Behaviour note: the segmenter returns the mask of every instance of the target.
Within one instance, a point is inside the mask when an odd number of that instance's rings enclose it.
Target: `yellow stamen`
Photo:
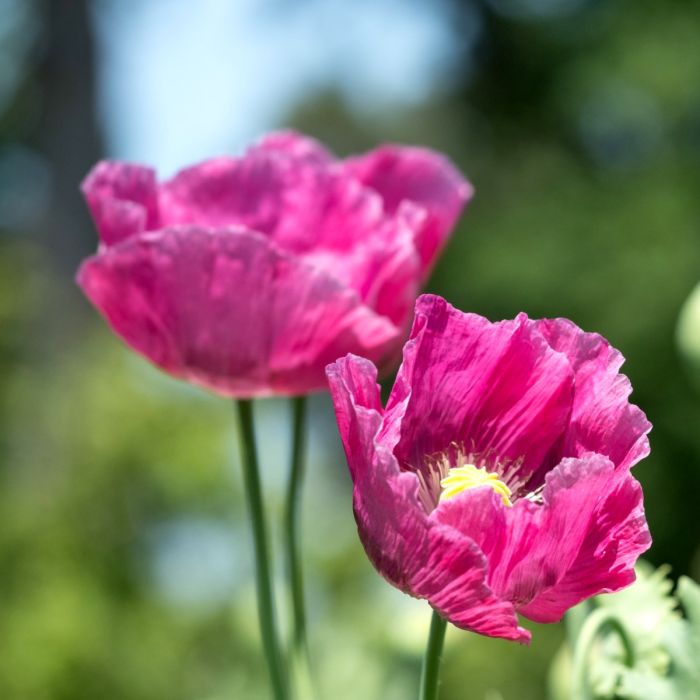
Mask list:
[[[441,488],[440,501],[449,499],[468,489],[480,486],[489,486],[501,497],[503,504],[511,508],[512,504],[510,499],[511,490],[504,482],[499,479],[498,474],[486,471],[484,467],[478,468],[471,464],[449,469],[447,476],[440,481]]]

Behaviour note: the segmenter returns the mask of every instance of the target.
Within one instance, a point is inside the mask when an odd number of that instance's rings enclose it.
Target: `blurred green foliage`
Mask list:
[[[700,586],[687,577],[680,577],[675,593],[673,582],[668,578],[669,567],[660,567],[655,570],[645,560],[637,564],[637,581],[629,588],[607,596],[599,596],[578,606],[567,617],[567,642],[560,650],[550,671],[550,689],[552,700],[584,699],[597,700],[698,700],[700,696]]]
[[[70,272],[94,244],[77,192],[78,179],[99,155],[65,131],[73,123],[50,95],[54,77],[40,51],[61,51],[57,38],[76,46],[48,3],[39,6],[43,42],[26,65],[14,97],[0,111],[0,151],[14,143],[42,154],[51,170],[55,191],[45,218],[18,231],[0,227],[0,698],[11,700],[93,700],[98,697],[140,700],[267,698],[256,630],[249,550],[229,405],[165,378],[121,347],[74,289]],[[689,1],[580,1],[568,12],[537,17],[524,11],[533,2],[454,2],[456,23],[478,16],[482,35],[463,72],[472,75],[441,100],[396,112],[356,116],[332,93],[300,106],[290,120],[344,154],[388,140],[423,143],[448,152],[476,184],[477,193],[429,286],[458,306],[497,319],[525,310],[532,316],[567,316],[586,329],[600,332],[625,354],[636,401],[653,421],[652,456],[637,467],[655,543],[648,557],[655,563],[671,562],[675,573],[698,573],[700,527],[694,500],[700,492],[700,400],[674,347],[674,327],[683,301],[700,278],[700,202],[697,186],[700,152],[700,4]],[[414,694],[430,611],[387,587],[368,565],[353,529],[349,485],[327,398],[313,401],[314,435],[305,522],[312,639],[323,697],[404,699]],[[547,664],[564,636],[560,626],[536,627],[530,648],[449,630],[441,698],[541,700],[545,695]],[[273,513],[278,513],[287,447],[286,407],[280,401],[259,405],[267,494]],[[91,114],[92,89],[75,78],[85,94],[70,93],[74,112]],[[87,26],[68,24],[79,35]]]

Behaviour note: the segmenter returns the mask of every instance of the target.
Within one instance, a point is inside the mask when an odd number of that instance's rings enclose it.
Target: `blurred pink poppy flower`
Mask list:
[[[347,352],[359,353],[382,365],[397,354],[418,292],[473,189],[445,157],[423,148],[388,145],[348,161],[337,160],[315,140],[290,132],[271,134],[239,158],[220,157],[188,168],[160,184],[151,168],[119,162],[99,162],[81,185],[100,237],[99,252],[82,263],[77,279],[83,291],[127,344],[169,373],[227,396],[243,398],[271,394],[297,395],[326,387],[324,366]]]
[[[584,332],[567,319],[533,321],[522,313],[514,320],[492,323],[481,316],[459,312],[437,296],[419,296],[411,335],[404,347],[403,361],[385,409],[381,405],[374,364],[351,354],[327,368],[340,431],[354,484],[354,509],[360,537],[374,566],[390,583],[407,593],[428,600],[434,609],[457,626],[486,635],[527,642],[531,633],[519,626],[516,612],[536,622],[557,622],[568,608],[593,595],[622,588],[634,580],[633,564],[651,542],[644,515],[641,488],[629,468],[649,453],[647,434],[651,426],[641,410],[627,401],[632,388],[627,378],[618,371],[624,359],[602,336]]]

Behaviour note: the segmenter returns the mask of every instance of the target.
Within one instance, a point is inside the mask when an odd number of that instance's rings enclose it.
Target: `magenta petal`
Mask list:
[[[328,366],[326,370],[339,428],[354,485],[354,510],[360,537],[370,559],[379,572],[394,585],[406,592],[412,593],[411,579],[414,571],[427,557],[427,519],[417,500],[418,481],[414,473],[401,472],[392,453],[376,440],[382,420],[376,367],[366,359],[349,355]]]
[[[518,626],[512,605],[496,598],[485,583],[486,567],[484,556],[472,541],[452,529],[427,518],[417,499],[418,482],[415,474],[401,471],[391,452],[378,439],[382,418],[375,366],[361,358],[348,356],[329,366],[327,371],[340,431],[354,484],[354,510],[360,537],[370,559],[379,572],[396,587],[414,596],[427,599],[434,608],[456,625],[487,635],[527,641],[530,634]]]
[[[551,589],[561,581],[573,563],[591,526],[601,495],[606,493],[614,468],[611,462],[602,456],[594,456],[586,460],[566,459],[547,475],[542,505],[536,505],[522,497],[511,510],[504,508],[508,538],[497,565],[493,567],[491,578],[492,585],[504,597],[510,600],[526,615],[542,592]]]
[[[396,341],[398,331],[395,326],[360,303],[358,296],[321,271],[277,250],[265,236],[242,229],[210,230],[197,227],[178,227],[136,236],[85,261],[77,278],[85,293],[127,343],[164,370],[225,395],[244,397],[274,393],[293,394],[324,388],[324,365],[350,348],[378,361]]]
[[[559,555],[557,548],[564,533],[562,527],[567,519],[576,526],[576,512],[559,511],[562,522],[549,517],[550,512],[521,498],[512,508],[506,507],[498,496],[489,488],[482,487],[466,491],[456,497],[439,504],[433,515],[439,522],[455,528],[465,537],[472,538],[484,553],[488,563],[488,584],[500,598],[509,602],[518,610],[531,601],[542,590],[564,575],[568,564]]]
[[[185,169],[164,183],[157,183],[154,170],[134,165],[104,162],[95,167],[82,186],[101,238],[99,252],[148,233],[137,247],[122,249],[116,258],[90,260],[80,276],[109,309],[108,317],[133,346],[173,373],[227,393],[273,391],[274,386],[322,386],[321,367],[305,367],[312,354],[322,363],[357,350],[378,361],[383,371],[393,365],[411,316],[413,301],[425,279],[425,269],[416,243],[431,226],[437,214],[424,202],[404,198],[388,211],[381,193],[364,184],[316,140],[289,130],[270,134],[239,157],[215,158]],[[303,319],[299,333],[287,330],[286,321],[270,328],[264,343],[259,326],[269,321],[261,316],[256,319],[256,333],[240,341],[233,331],[216,322],[227,317],[218,301],[216,314],[207,308],[196,309],[189,290],[200,289],[199,304],[211,301],[204,290],[212,273],[240,254],[222,243],[215,254],[206,238],[207,249],[200,254],[180,239],[170,242],[162,240],[170,232],[186,226],[191,230],[257,234],[268,239],[264,245],[300,277],[307,275],[310,288],[324,287],[319,298],[298,298],[291,319]],[[186,284],[175,286],[171,270],[181,265],[162,261],[181,258],[186,247],[190,256],[201,264],[200,278],[188,267]],[[260,286],[280,282],[262,278],[248,290],[253,306],[259,294],[263,308],[276,293]],[[165,274],[165,280],[147,279],[144,273],[132,282],[127,282],[127,262],[141,269],[150,264],[152,274]],[[282,350],[290,344],[302,359],[294,380],[275,379],[279,371],[291,372],[297,361]],[[139,317],[131,323],[117,297],[127,289]],[[304,344],[300,338],[312,323],[322,327],[328,337]],[[260,340],[260,360],[249,358],[242,364],[232,356],[243,355]],[[432,175],[435,189],[440,192],[447,169],[436,166]],[[223,348],[205,349],[209,335],[225,342]],[[110,274],[118,281],[119,290],[106,291]],[[226,380],[222,375],[225,370],[249,373]],[[262,362],[276,359],[282,364],[263,370]],[[337,313],[344,304],[349,316],[340,320]],[[217,330],[202,330],[206,320],[211,320]],[[428,193],[432,184],[423,181],[420,190]],[[287,333],[287,338],[273,337],[275,329]],[[234,341],[240,345],[235,354],[228,351]],[[427,160],[441,161],[439,156],[425,153]],[[199,335],[185,340],[186,330]],[[326,313],[337,325],[325,324]],[[240,309],[231,312],[232,319],[241,315]],[[276,268],[269,258],[266,269]],[[176,323],[178,337],[171,337]]]
[[[133,164],[103,161],[95,166],[82,183],[81,189],[86,199],[102,242],[108,245],[115,244],[129,237],[158,226],[158,210],[156,177],[153,169]]]
[[[493,571],[498,567],[502,556],[508,545],[509,534],[508,510],[494,491],[488,487],[480,487],[467,490],[452,498],[441,502],[431,515],[434,520],[459,532],[477,544],[487,560],[491,579]]]
[[[386,210],[390,213],[396,212],[403,202],[412,202],[421,206],[428,212],[428,216],[416,237],[416,243],[425,271],[430,269],[465,205],[473,196],[473,188],[446,157],[425,148],[386,145],[364,155],[348,159],[345,163],[346,169],[367,186],[375,190],[382,196]]]
[[[438,296],[419,296],[411,337],[404,347],[404,359],[387,405],[386,431],[401,435],[395,452],[404,465],[416,468],[422,464],[426,456],[444,450],[454,441],[463,443],[467,451],[497,455],[499,459],[522,460],[521,480],[537,468],[560,439],[569,420],[573,389],[573,374],[565,356],[552,350],[523,314],[513,321],[492,323],[480,316],[459,312]]]
[[[582,599],[626,586],[634,579],[634,563],[650,544],[640,489],[626,465],[645,448],[646,423],[622,407],[628,393],[611,402],[605,387],[628,386],[618,379],[619,356],[596,336],[585,336],[571,324],[532,322],[523,313],[513,321],[493,323],[473,314],[462,314],[437,297],[419,297],[411,336],[404,348],[404,359],[385,409],[381,409],[374,365],[350,356],[327,368],[339,425],[355,487],[354,506],[361,538],[373,563],[390,582],[414,596],[427,599],[439,613],[457,625],[487,635],[527,641],[529,634],[517,626],[516,612],[541,622],[553,622]],[[469,463],[498,475],[511,489],[512,506],[487,484],[445,498],[440,484],[449,469]],[[600,387],[604,410],[597,420],[622,421],[619,434],[613,425],[576,433],[595,412],[593,397]],[[570,435],[599,438],[601,451],[559,459],[562,451],[590,443],[571,441]],[[578,338],[569,346],[550,328],[558,324]],[[617,464],[603,451],[609,446]]]
[[[615,470],[613,463],[599,455],[592,455],[585,459],[566,459],[548,475],[542,506],[521,498],[512,508],[507,508],[490,488],[473,489],[439,505],[434,514],[435,518],[473,539],[485,554],[489,568],[488,584],[498,596],[509,601],[525,616],[539,622],[552,622],[560,619],[565,611],[585,598],[624,587],[634,579],[633,566],[640,554],[648,548],[650,539],[643,512],[640,487],[627,471]]]
[[[481,634],[525,643],[530,641],[531,633],[519,626],[514,607],[511,602],[496,595],[487,584],[488,565],[483,553],[471,539],[447,526],[432,523],[429,533],[429,557],[414,574],[411,583],[414,595],[426,598],[437,611],[456,626]]]
[[[577,547],[575,540],[567,535],[561,542],[561,553],[570,563],[564,576],[543,591],[521,610],[524,615],[537,622],[555,622],[571,607],[596,594],[616,591],[632,583],[635,579],[634,565],[638,558],[651,544],[651,537],[645,519],[641,486],[626,469],[615,469],[613,464],[596,455],[582,460],[566,460],[548,475],[545,496],[547,507],[553,510],[572,509],[586,524],[583,538]]]
[[[212,227],[239,225],[267,234],[283,249],[297,254],[352,250],[355,245],[371,238],[386,220],[379,196],[333,168],[321,167],[312,161],[282,158],[274,151],[258,148],[250,150],[243,158],[215,158],[185,169],[162,185],[161,204],[165,223],[169,225],[189,223]]]
[[[280,156],[298,161],[305,161],[323,165],[332,163],[334,159],[333,155],[317,140],[291,130],[269,133],[260,141],[249,150],[252,151],[274,153]]]
[[[643,412],[628,401],[632,389],[628,378],[618,372],[624,361],[623,356],[598,334],[584,332],[573,323],[565,319],[549,319],[536,322],[538,329],[554,349],[566,355],[575,373],[575,392],[571,419],[562,448],[564,456],[579,456],[587,452],[605,453],[617,466],[630,467],[649,453],[649,444],[647,436],[651,426]]]
[[[356,291],[364,303],[402,327],[409,317],[423,275],[414,244],[415,231],[422,225],[422,214],[408,208],[391,217],[386,217],[379,196],[342,173],[281,157],[268,145],[268,151],[259,147],[241,159],[215,159],[183,171],[164,185],[160,202],[164,216],[169,223],[195,222],[214,227],[241,225],[267,234],[278,247],[300,256],[333,276],[341,283]]]
[[[239,158],[225,157],[214,158],[184,169],[160,186],[160,206],[163,213],[163,225],[190,224],[215,228],[237,225],[265,233],[272,233],[283,219],[285,191],[294,174],[294,169],[282,160],[270,154],[261,153],[255,156]]]
[[[364,303],[403,329],[410,322],[416,297],[418,293],[422,275],[420,261],[414,247],[415,219],[407,209],[380,223],[368,226],[372,233],[366,240],[360,241],[349,250],[322,248],[303,256],[307,261],[323,268],[343,283],[356,290]]]

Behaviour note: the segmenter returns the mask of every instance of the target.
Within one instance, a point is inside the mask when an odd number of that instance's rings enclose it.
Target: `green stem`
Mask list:
[[[595,608],[594,604],[590,599],[580,603],[566,612],[565,618],[566,640],[571,649],[575,648],[576,641],[579,637],[583,626],[589,616]]]
[[[611,628],[619,636],[626,656],[625,663],[630,668],[634,666],[635,660],[635,651],[631,640],[622,624],[614,614],[602,608],[598,608],[588,616],[582,627],[575,646],[573,661],[573,681],[572,696],[573,700],[591,700],[593,696],[588,682],[589,656],[600,633],[606,628]]]
[[[292,425],[291,458],[284,519],[285,529],[284,535],[286,547],[288,587],[292,613],[290,658],[292,666],[293,685],[297,696],[302,700],[311,700],[313,693],[309,665],[303,574],[299,553],[300,552],[301,502],[305,469],[307,401],[306,397],[301,396],[291,399]]]
[[[440,667],[447,623],[437,612],[433,610],[428,641],[424,658],[420,682],[420,689],[419,700],[438,700],[438,691]]]
[[[288,581],[293,614],[292,639],[292,646],[295,651],[305,653],[306,647],[306,619],[302,570],[299,556],[301,495],[305,469],[304,462],[306,443],[306,432],[305,428],[307,403],[304,396],[292,398],[292,447],[285,516],[285,531]]]
[[[255,554],[258,614],[261,637],[271,683],[275,700],[288,700],[287,678],[277,628],[272,579],[264,510],[261,492],[258,458],[255,439],[252,402],[248,400],[239,400],[236,404],[240,433],[239,438],[246,496],[252,528]]]

